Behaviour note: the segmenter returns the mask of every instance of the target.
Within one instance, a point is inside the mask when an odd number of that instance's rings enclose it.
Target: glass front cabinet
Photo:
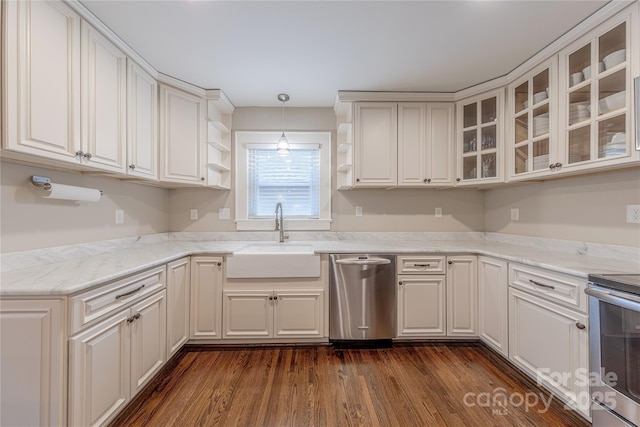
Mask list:
[[[638,69],[638,32],[635,12],[636,8],[629,8],[563,50],[559,56],[561,123],[559,136],[562,143],[558,151],[559,160],[556,164],[559,171],[589,169],[609,166],[638,160],[639,156],[633,145],[632,124],[632,71]]]
[[[458,119],[456,185],[492,183],[503,182],[502,160],[503,140],[503,126],[502,122],[503,100],[503,89],[466,99],[457,103],[457,121]]]
[[[509,144],[507,164],[509,180],[514,180],[552,173],[556,171],[556,163],[560,161],[557,146],[557,121],[558,113],[557,90],[557,57],[554,57],[514,82],[509,86],[507,114],[509,118],[507,128]]]

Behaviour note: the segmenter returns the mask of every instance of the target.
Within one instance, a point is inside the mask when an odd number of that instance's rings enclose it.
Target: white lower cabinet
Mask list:
[[[446,306],[445,302],[446,284],[444,275],[418,275],[414,276],[406,275],[398,275],[397,296],[398,306],[397,315],[397,337],[417,337],[440,336],[446,335]]]
[[[319,338],[324,336],[324,289],[284,289],[254,290],[230,289],[223,292],[224,306],[224,338]]]
[[[160,369],[165,361],[166,347],[166,294],[163,290],[118,313],[100,323],[69,338],[69,425],[81,425],[90,426],[107,424]]]
[[[478,256],[478,335],[482,341],[506,357],[508,357],[508,267],[506,261],[494,258]]]
[[[477,269],[476,264],[477,260],[475,255],[462,255],[460,256],[451,256],[447,257],[447,266],[446,281],[447,289],[446,293],[447,307],[447,336],[477,336]]]
[[[191,258],[191,284],[190,339],[199,340],[220,339],[222,327],[222,305],[223,257],[195,256]]]
[[[167,299],[167,359],[173,356],[189,339],[190,293],[190,258],[186,257],[167,264],[167,281],[166,285]]]
[[[65,302],[61,300],[1,300],[0,305],[0,347],[2,352],[0,359],[0,425],[5,426],[61,426],[66,424],[66,363]]]
[[[510,360],[527,373],[586,416],[589,417],[588,381],[583,381],[588,370],[588,320],[586,315],[516,289],[509,288],[509,348]]]

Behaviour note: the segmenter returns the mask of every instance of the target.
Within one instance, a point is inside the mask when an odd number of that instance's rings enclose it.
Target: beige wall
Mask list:
[[[57,171],[3,162],[0,165],[1,186],[0,193],[0,249],[2,253],[57,246],[165,232],[169,231],[168,224],[168,190],[106,178]],[[99,202],[79,202],[45,199],[40,196],[45,192],[31,184],[31,175],[47,176],[56,183],[101,189],[105,193]],[[115,209],[124,210],[125,216],[124,225],[115,225]]]
[[[510,186],[486,191],[485,231],[610,244],[617,245],[640,247],[640,225],[626,223],[626,204],[640,204],[640,168],[633,168],[624,170],[579,177],[567,178],[544,182]],[[510,221],[510,209],[519,208],[520,221]]]

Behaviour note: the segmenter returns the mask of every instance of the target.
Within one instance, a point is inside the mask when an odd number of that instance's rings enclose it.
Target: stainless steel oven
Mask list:
[[[592,417],[594,426],[640,426],[640,275],[633,275],[590,275],[586,292],[589,296],[590,332],[590,358]]]

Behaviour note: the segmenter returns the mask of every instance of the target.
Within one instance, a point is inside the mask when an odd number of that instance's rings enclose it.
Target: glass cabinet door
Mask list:
[[[497,95],[476,99],[468,103],[463,102],[459,112],[462,116],[460,124],[462,128],[461,132],[462,146],[459,163],[458,181],[498,179],[500,170],[498,166],[499,162],[498,152],[500,135],[499,130],[499,117],[501,98]]]
[[[569,165],[624,156],[630,154],[627,134],[628,86],[629,80],[627,38],[628,29],[625,21],[568,54],[565,79],[567,107],[566,138],[564,162]]]
[[[510,88],[512,99],[512,109],[511,113],[512,121],[511,129],[513,133],[511,136],[513,145],[510,176],[516,176],[531,172],[548,170],[553,160],[550,156],[550,118],[550,113],[554,113],[556,106],[550,100],[550,83],[552,66],[550,64],[545,68],[536,70],[527,78],[523,81],[517,82]]]

